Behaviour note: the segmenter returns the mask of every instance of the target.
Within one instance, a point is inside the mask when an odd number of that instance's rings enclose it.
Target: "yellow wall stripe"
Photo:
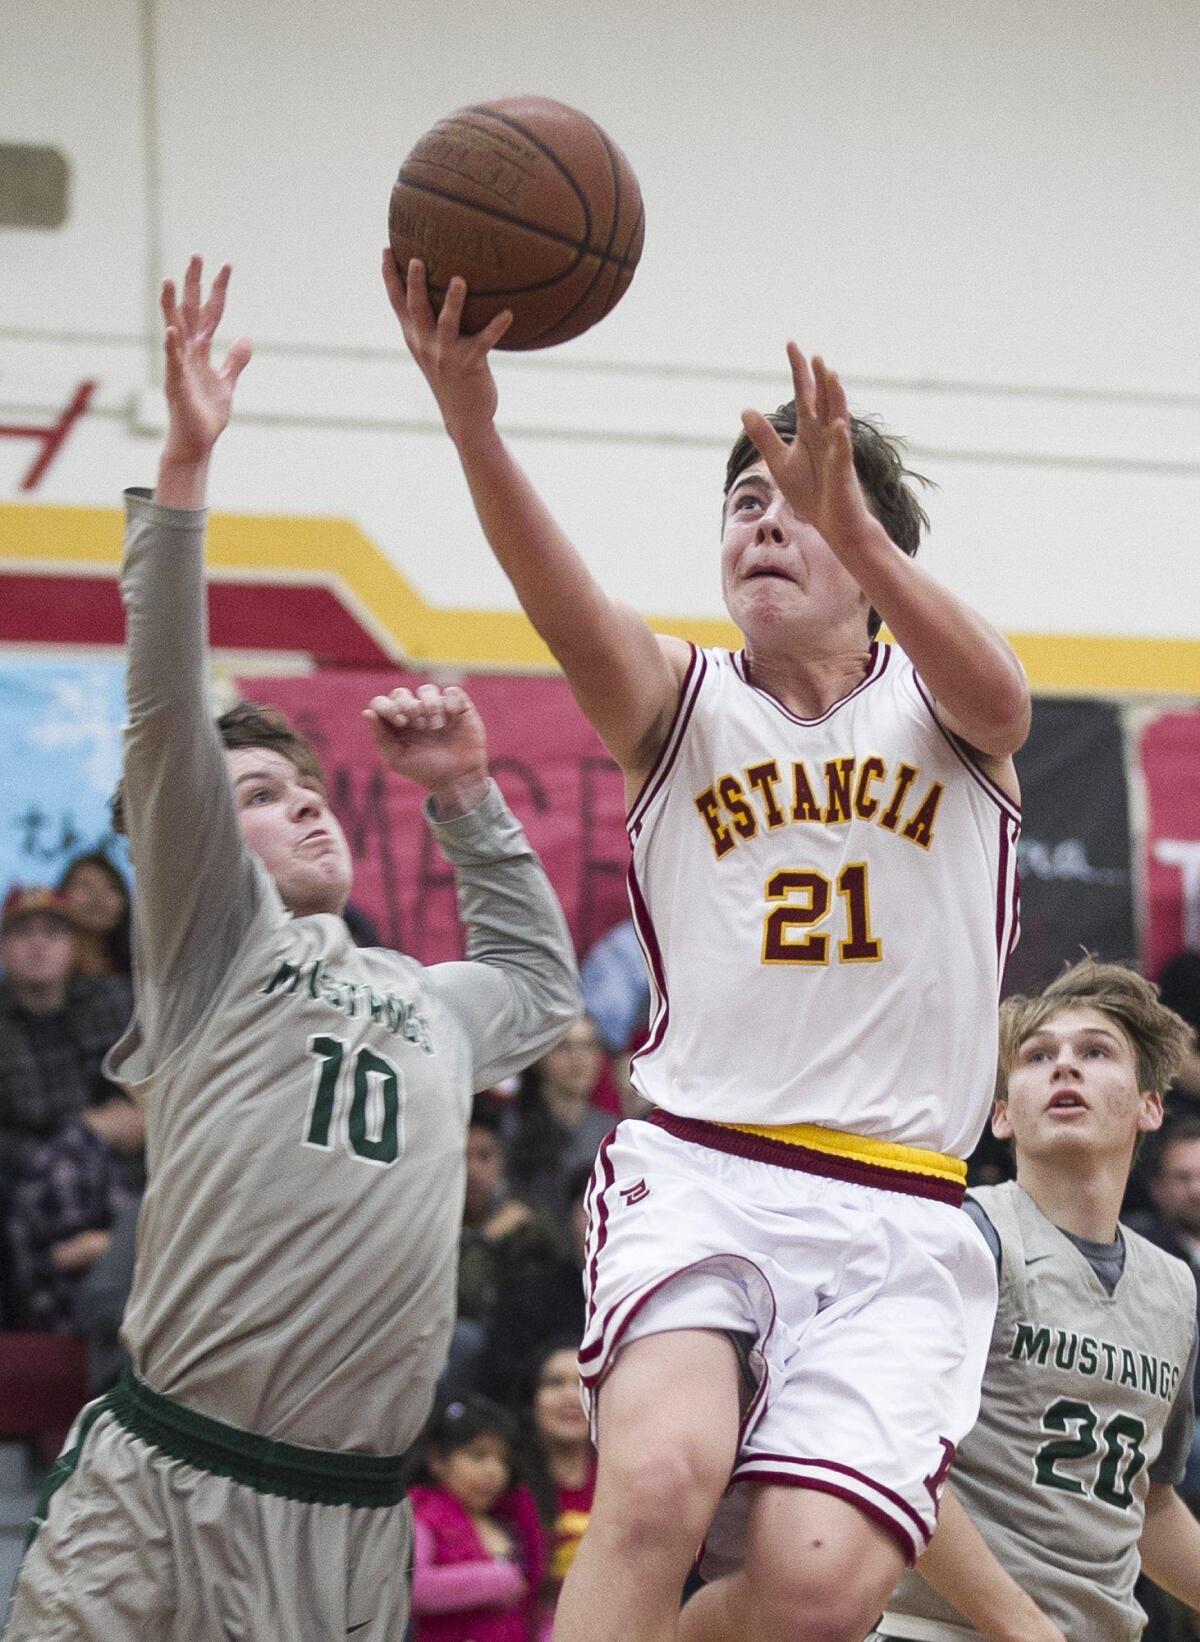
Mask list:
[[[215,568],[245,575],[277,575],[340,584],[351,604],[366,615],[376,637],[389,639],[397,654],[418,663],[495,669],[544,670],[554,665],[548,652],[523,615],[516,612],[445,608],[428,604],[381,549],[347,518],[217,514],[210,524],[209,563]],[[1200,642],[1177,639],[1043,634],[1009,634],[1036,691],[1200,696]],[[123,517],[121,510],[0,503],[0,560],[27,570],[110,569],[119,565]],[[653,628],[705,645],[738,645],[738,635],[729,621],[650,617]]]

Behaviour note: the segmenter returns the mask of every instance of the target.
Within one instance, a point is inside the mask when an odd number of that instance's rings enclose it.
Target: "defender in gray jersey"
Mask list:
[[[226,750],[207,715],[203,556],[205,471],[250,347],[239,341],[219,369],[208,360],[229,274],[224,268],[203,302],[200,262],[192,259],[180,302],[166,285],[168,432],[155,498],[132,491],[122,588],[128,616],[128,704],[123,801],[137,876],[135,1019],[108,1068],[146,1108],[149,1180],[138,1232],[138,1267],[123,1334],[134,1372],[85,1412],[69,1442],[17,1586],[9,1642],[315,1642],[355,1635],[363,1642],[399,1642],[405,1630],[409,1517],[399,1480],[400,1457],[423,1425],[452,1328],[467,1119],[472,1092],[518,1070],[554,1043],[580,1007],[568,933],[546,877],[487,774],[483,726],[462,691],[393,692],[367,709],[385,764],[429,788],[428,818],[457,874],[469,959],[428,969],[395,952],[356,949],[340,914],[350,888],[350,857],[309,748],[276,714],[241,709],[223,719]]]
[[[1000,1296],[977,1424],[954,1458],[937,1531],[925,1555],[894,1591],[875,1637],[958,1642],[981,1636],[1000,1642],[1135,1642],[1146,1622],[1133,1590],[1140,1568],[1184,1603],[1200,1609],[1200,1528],[1177,1494],[1196,1423],[1191,1385],[1196,1348],[1195,1282],[1189,1268],[1117,1222],[1136,1142],[1163,1122],[1162,1094],[1178,1067],[1190,1030],[1158,1001],[1156,989],[1129,970],[1087,960],[1066,971],[1040,997],[1008,999],[1001,1013],[1001,1079],[992,1127],[1015,1144],[1017,1180],[973,1193],[968,1207],[998,1260]]]

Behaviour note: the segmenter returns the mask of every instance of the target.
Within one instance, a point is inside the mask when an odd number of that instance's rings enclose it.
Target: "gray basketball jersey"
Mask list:
[[[129,615],[129,711],[125,763],[126,801],[136,879],[136,1021],[111,1054],[108,1067],[146,1109],[149,1181],[139,1221],[136,1276],[122,1334],[137,1374],[154,1390],[231,1426],[307,1448],[392,1455],[411,1445],[426,1415],[453,1325],[466,1124],[472,1092],[517,1070],[554,1043],[579,1007],[569,936],[547,879],[496,789],[472,814],[434,826],[456,870],[469,960],[426,968],[397,952],[356,948],[341,917],[288,914],[270,878],[241,841],[224,755],[204,706],[203,515],[165,509],[132,495],[123,588]]]
[[[1164,1428],[1188,1367],[1195,1326],[1195,1280],[1186,1266],[1125,1227],[1125,1269],[1110,1297],[1082,1252],[1045,1217],[1015,1181],[973,1192],[997,1232],[1001,1249],[1000,1293],[978,1422],[959,1450],[948,1480],[1002,1566],[1069,1637],[1096,1642],[1131,1642],[1141,1634],[1146,1618],[1133,1595],[1150,1470],[1162,1449]],[[910,1570],[894,1591],[879,1630],[898,1639],[973,1636],[966,1620]]]

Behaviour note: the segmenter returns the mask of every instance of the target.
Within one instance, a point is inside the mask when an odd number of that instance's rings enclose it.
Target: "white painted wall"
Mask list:
[[[660,615],[718,615],[715,538],[722,461],[743,403],[773,404],[784,395],[783,343],[790,333],[840,365],[855,402],[909,435],[917,464],[938,481],[928,563],[1009,630],[1200,638],[1200,302],[1200,8],[1191,0],[773,0],[603,0],[577,6],[518,0],[54,0],[1,0],[4,95],[0,137],[60,145],[73,165],[73,215],[58,233],[0,231],[0,420],[35,419],[61,403],[80,376],[101,378],[95,411],[56,462],[35,500],[107,504],[123,484],[153,476],[156,284],[195,248],[236,263],[230,322],[259,343],[215,477],[214,502],[229,509],[351,514],[433,600],[510,608],[416,371],[403,357],[376,275],[390,184],[405,150],[435,118],[472,99],[532,90],[581,105],[611,131],[636,165],[647,202],[646,254],[629,296],[597,330],[557,351],[501,361],[502,415],[547,494],[613,591]],[[29,449],[0,440],[0,500],[13,499]]]

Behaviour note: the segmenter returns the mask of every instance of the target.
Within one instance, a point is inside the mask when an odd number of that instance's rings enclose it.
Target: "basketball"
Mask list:
[[[419,140],[403,162],[391,195],[388,224],[391,250],[403,277],[413,256],[425,261],[431,303],[438,310],[452,276],[461,275],[469,288],[461,330],[472,335],[506,307],[515,317],[498,347],[511,350],[543,349],[580,335],[610,312],[629,286],[643,247],[644,215],[639,183],[627,159],[610,137],[586,115],[564,104],[542,97],[512,97],[465,107],[437,124]]]

